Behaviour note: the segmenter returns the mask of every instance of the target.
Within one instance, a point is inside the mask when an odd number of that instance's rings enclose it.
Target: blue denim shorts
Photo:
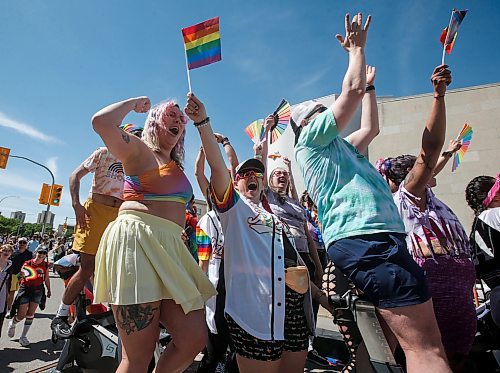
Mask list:
[[[405,234],[393,233],[377,233],[346,238],[333,242],[328,248],[328,256],[335,264],[366,296],[378,308],[393,308],[420,304],[425,302],[431,298],[431,293],[427,285],[424,271],[413,259],[408,251],[405,239]]]

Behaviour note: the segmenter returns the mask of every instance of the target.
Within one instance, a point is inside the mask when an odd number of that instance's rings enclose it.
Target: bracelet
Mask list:
[[[445,97],[445,94],[441,94],[443,95],[434,95],[434,98],[437,99],[444,97]]]
[[[224,141],[226,142],[222,142],[222,146],[230,145],[230,142],[228,141]]]
[[[453,152],[449,151],[444,151],[442,154],[442,156],[446,157],[450,157],[451,158],[453,154]]]
[[[375,90],[375,86],[373,85],[367,85],[366,90],[365,88],[365,92],[369,92],[370,91]]]
[[[255,157],[253,158],[258,159],[262,159],[263,158],[262,155],[257,154],[253,156]]]
[[[210,120],[210,117],[207,116],[206,118],[199,122],[195,123],[194,124],[195,127],[200,128],[205,126],[209,124]]]

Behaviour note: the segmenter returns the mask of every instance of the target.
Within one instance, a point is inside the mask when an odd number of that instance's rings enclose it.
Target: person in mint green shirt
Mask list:
[[[433,309],[431,295],[423,271],[413,260],[408,251],[405,240],[405,229],[386,183],[374,168],[362,154],[378,132],[378,120],[375,97],[363,101],[372,108],[369,115],[363,110],[361,128],[346,139],[339,138],[339,132],[346,127],[365,95],[374,96],[374,85],[368,85],[364,49],[371,16],[363,27],[362,14],[357,14],[351,22],[348,14],[345,20],[346,36],[336,35],[339,42],[349,55],[349,65],[343,82],[341,94],[329,109],[314,101],[308,101],[296,106],[292,111],[291,126],[295,133],[295,156],[301,170],[305,185],[312,199],[316,203],[330,260],[355,284],[378,309],[387,339],[393,345],[398,341],[405,352],[408,372],[451,372],[447,361]],[[445,89],[449,78],[444,71],[432,76],[433,82]],[[445,110],[439,104],[433,106],[429,121],[441,120],[440,110]]]

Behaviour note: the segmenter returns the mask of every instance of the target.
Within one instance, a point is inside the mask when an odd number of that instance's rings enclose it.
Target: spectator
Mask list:
[[[5,244],[0,247],[0,338],[4,319],[7,312],[7,300],[11,283],[12,271],[12,262],[10,259],[13,253],[13,246]]]
[[[42,247],[35,251],[35,258],[24,263],[20,272],[20,288],[15,300],[11,314],[16,310],[10,323],[9,322],[8,337],[13,338],[15,334],[16,325],[24,319],[25,319],[24,325],[19,342],[24,348],[30,344],[27,335],[33,322],[35,312],[39,305],[44,302],[45,296],[51,298],[50,277],[48,271],[48,265],[46,261],[48,251]],[[45,293],[45,286],[47,289],[47,293]]]
[[[28,243],[27,238],[21,237],[18,241],[19,247],[17,251],[13,253],[11,257],[12,265],[12,275],[11,285],[8,297],[7,305],[8,313],[10,312],[14,298],[15,292],[19,290],[19,274],[22,267],[25,262],[33,257],[33,255],[28,249]],[[11,318],[9,313],[5,318]]]
[[[28,250],[32,253],[37,249],[40,244],[40,240],[39,242],[40,237],[38,233],[34,233],[30,241],[28,243]]]

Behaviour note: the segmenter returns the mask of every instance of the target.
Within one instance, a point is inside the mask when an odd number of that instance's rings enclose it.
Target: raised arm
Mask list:
[[[282,158],[285,165],[287,169],[289,176],[289,186],[291,197],[292,198],[298,201],[299,201],[299,197],[296,188],[292,172],[291,161],[288,157],[284,156]]]
[[[361,101],[365,93],[366,83],[366,76],[365,57],[364,50],[366,42],[367,33],[371,20],[371,16],[368,16],[366,23],[363,28],[362,19],[362,14],[358,13],[353,19],[352,24],[347,13],[345,17],[345,37],[338,34],[336,36],[340,44],[349,53],[349,63],[347,71],[342,84],[342,91],[339,97],[331,106],[339,132],[347,126]]]
[[[201,139],[207,161],[211,169],[211,185],[216,195],[217,199],[223,200],[225,191],[226,191],[230,181],[230,177],[225,164],[213,131],[210,123],[210,119],[207,115],[204,105],[191,91],[188,96],[185,112],[191,120],[193,120],[198,131]]]
[[[76,220],[79,227],[84,228],[86,227],[86,219],[88,218],[88,214],[85,208],[81,205],[79,193],[80,193],[80,180],[90,172],[82,165],[81,165],[73,171],[69,178],[69,183],[70,193],[72,201],[72,205],[75,213]]]
[[[434,169],[434,176],[435,176],[441,172],[453,155],[461,148],[462,144],[460,141],[454,140],[450,140],[449,146],[447,150],[441,154]]]
[[[92,119],[92,124],[94,129],[103,140],[110,152],[123,162],[129,159],[132,159],[138,155],[140,147],[144,145],[140,139],[134,136],[131,136],[119,128],[123,120],[128,113],[132,111],[139,113],[146,113],[151,107],[151,103],[148,97],[144,97],[132,98],[112,104],[102,109],[95,114]]]
[[[208,201],[207,189],[209,185],[209,181],[205,175],[204,171],[205,167],[205,156],[203,146],[201,146],[198,153],[195,163],[195,176],[197,180],[199,186],[204,196],[206,201]]]
[[[231,175],[234,177],[235,170],[239,163],[236,153],[229,140],[227,137],[221,134],[217,133],[213,134],[215,135],[217,142],[221,144],[222,145],[228,159],[230,165],[231,171]]]
[[[350,143],[357,148],[360,153],[365,153],[370,143],[379,133],[379,120],[377,103],[374,84],[376,72],[375,67],[366,65],[366,93],[362,100],[362,107],[361,124],[360,129],[350,134],[348,138]]]
[[[447,64],[436,67],[431,78],[434,90],[434,97],[431,111],[422,136],[422,148],[413,167],[408,174],[404,182],[405,187],[409,192],[418,197],[425,197],[425,188],[431,179],[444,143],[446,131],[446,117],[445,98],[446,88],[451,82],[451,73],[447,68]]]
[[[268,146],[269,136],[271,129],[274,124],[274,116],[271,114],[266,117],[264,123],[264,127],[265,139],[262,143],[258,144],[254,144],[253,148],[254,150],[254,158],[258,159],[265,165],[265,169],[263,179],[263,185],[266,190],[268,187],[268,176],[267,178],[268,170]]]

